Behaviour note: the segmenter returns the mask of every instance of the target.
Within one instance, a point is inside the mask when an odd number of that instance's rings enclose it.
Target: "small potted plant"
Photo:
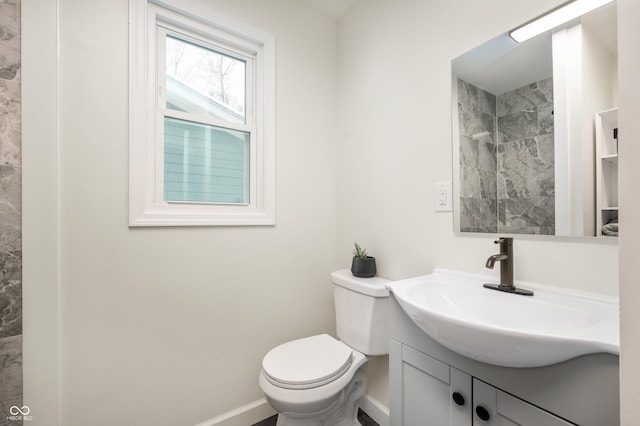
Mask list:
[[[353,257],[351,269],[352,274],[356,277],[366,278],[370,278],[376,276],[376,267],[375,258],[367,255],[366,249],[362,248],[358,243],[354,243]]]

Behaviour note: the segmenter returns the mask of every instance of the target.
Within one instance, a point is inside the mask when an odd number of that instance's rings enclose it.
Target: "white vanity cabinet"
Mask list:
[[[391,410],[390,424],[411,426],[425,425],[442,426],[446,425],[459,426],[481,425],[486,426],[516,426],[520,425],[551,426],[568,426],[573,424],[509,394],[429,356],[396,341],[391,341],[390,357],[394,362],[395,369],[392,384],[395,390],[394,394],[403,396],[398,410]]]
[[[467,425],[506,426],[530,425],[535,426],[569,426],[574,424],[562,419],[548,412],[511,395],[477,379],[473,378],[473,423],[466,423]]]
[[[422,332],[404,313],[392,294],[390,308],[390,345],[389,349],[390,401],[390,426],[564,426],[570,425],[593,426],[619,426],[618,370],[618,357],[607,354],[597,354],[581,357],[551,366],[535,368],[508,368],[482,363],[460,355],[447,349]]]
[[[391,386],[400,390],[393,393],[402,395],[402,400],[398,410],[390,410],[390,425],[471,425],[472,411],[471,407],[472,399],[472,377],[450,366],[396,341],[390,340],[390,368],[395,369],[391,374]]]

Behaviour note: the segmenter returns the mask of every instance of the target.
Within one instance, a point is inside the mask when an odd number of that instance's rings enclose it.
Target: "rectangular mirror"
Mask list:
[[[454,207],[454,231],[473,232],[575,236],[596,236],[617,235],[617,40],[616,3],[612,2],[567,23],[521,43],[503,34],[452,60],[452,123]]]

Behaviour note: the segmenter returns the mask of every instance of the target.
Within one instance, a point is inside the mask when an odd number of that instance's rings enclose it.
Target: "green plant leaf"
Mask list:
[[[356,242],[354,242],[354,246],[353,255],[359,258],[364,259],[367,257],[367,253],[366,249],[364,249]]]

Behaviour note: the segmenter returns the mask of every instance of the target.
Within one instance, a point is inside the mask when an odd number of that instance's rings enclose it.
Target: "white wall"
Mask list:
[[[446,267],[472,272],[483,271],[486,258],[495,252],[494,235],[465,235],[452,233],[452,213],[434,213],[432,197],[434,183],[451,179],[450,60],[495,36],[563,2],[559,0],[514,3],[508,0],[460,0],[454,2],[417,0],[368,0],[357,3],[338,24],[338,78],[339,108],[337,252],[339,265],[347,266],[351,242],[358,241],[376,257],[380,275],[392,279],[428,273],[435,267]],[[612,295],[617,295],[618,249],[615,242],[590,239],[515,236],[515,278]],[[386,373],[384,361],[378,361],[379,367],[369,369],[373,384],[368,392],[382,402],[387,402]]]
[[[22,88],[22,104],[23,218],[23,401],[33,412],[33,425],[60,426],[59,318],[59,229],[58,225],[59,217],[57,121],[57,38],[56,1],[23,0],[21,4]]]
[[[620,290],[621,312],[621,419],[622,426],[634,426],[640,424],[640,405],[637,400],[640,389],[640,340],[637,335],[640,324],[640,263],[637,258],[640,251],[640,201],[637,185],[640,180],[640,171],[637,162],[640,157],[640,123],[637,119],[640,115],[640,82],[637,77],[640,66],[640,25],[640,3],[636,0],[618,0],[619,52],[619,102],[620,150],[619,169],[620,221],[621,230],[620,243]]]
[[[59,175],[26,174],[31,198],[43,196],[59,177],[60,196],[59,251],[50,254],[59,256],[60,358],[62,424],[66,426],[130,424],[194,425],[263,398],[257,380],[263,355],[274,346],[290,339],[334,330],[333,300],[328,276],[335,266],[335,180],[336,38],[335,23],[290,0],[202,1],[221,12],[272,33],[277,37],[277,226],[269,227],[128,229],[128,0],[59,0]],[[28,300],[25,322],[45,322],[56,316],[38,312]],[[28,137],[24,142],[32,153],[50,146],[51,140]],[[31,211],[26,226],[43,224],[46,211]],[[33,406],[34,424],[51,425],[55,418],[47,418]],[[55,41],[51,46],[30,44],[30,49],[43,49],[42,55],[55,55]],[[34,287],[38,284],[57,292],[55,274],[47,282],[24,284]],[[42,393],[32,387],[26,393],[35,400],[43,400]],[[58,166],[55,155],[46,159],[47,165]],[[24,368],[30,370],[44,361],[35,360]],[[32,339],[33,350],[47,350]],[[54,14],[57,1],[48,0]],[[55,118],[55,106],[45,112]]]

